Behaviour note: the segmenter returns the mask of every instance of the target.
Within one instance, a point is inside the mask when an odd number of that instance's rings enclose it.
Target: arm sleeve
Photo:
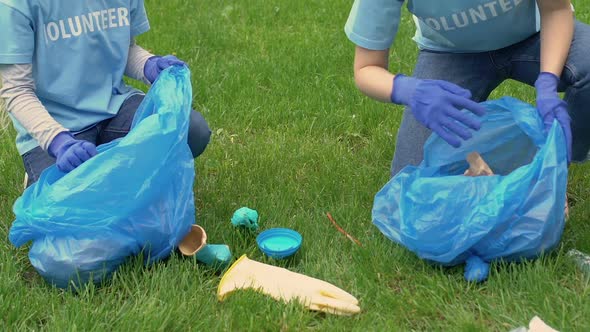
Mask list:
[[[131,37],[134,37],[146,32],[150,29],[150,27],[145,8],[144,4],[144,0],[131,0],[130,17],[131,33]]]
[[[24,13],[2,3],[0,3],[0,64],[19,64],[32,63],[32,59],[34,51],[34,32],[33,25],[29,18]]]
[[[53,138],[59,133],[68,130],[51,117],[51,116],[39,100],[35,92],[35,87],[32,72],[32,64],[20,64],[8,65],[0,64],[0,74],[2,81],[2,86],[0,89],[0,97],[5,101],[7,111],[13,115],[38,143],[46,151]]]
[[[148,59],[154,55],[142,48],[141,46],[137,45],[134,39],[132,39],[129,49],[129,53],[127,63],[125,70],[125,75],[131,78],[141,81],[146,84],[150,86],[150,82],[145,78],[144,74],[144,70],[145,64]]]
[[[372,50],[384,50],[390,48],[396,35],[401,17],[401,10],[404,0],[355,0],[344,29],[347,36],[352,42],[361,47]]]

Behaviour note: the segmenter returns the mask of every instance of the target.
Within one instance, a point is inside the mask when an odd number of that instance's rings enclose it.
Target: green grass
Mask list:
[[[213,130],[212,141],[205,154],[197,160],[196,204],[198,222],[206,228],[211,243],[229,243],[236,258],[245,253],[253,259],[285,267],[333,283],[358,297],[363,313],[352,317],[339,317],[308,312],[297,304],[281,304],[255,292],[237,292],[221,304],[214,295],[220,276],[206,268],[177,255],[148,269],[137,259],[132,259],[103,287],[87,286],[76,295],[48,287],[29,264],[26,248],[14,249],[6,239],[13,217],[11,206],[22,190],[23,166],[13,144],[13,131],[2,131],[0,144],[0,330],[133,330],[197,331],[246,330],[259,331],[336,330],[506,331],[527,323],[535,314],[562,331],[590,331],[590,284],[563,254],[572,247],[590,253],[590,179],[588,166],[572,166],[568,191],[574,204],[560,248],[551,255],[529,263],[507,265],[494,263],[489,281],[480,285],[466,284],[461,267],[445,269],[427,265],[406,250],[387,240],[370,222],[373,196],[387,180],[402,109],[370,100],[359,93],[352,79],[353,46],[346,38],[342,30],[352,1],[335,0],[327,1],[218,1],[148,0],[147,7],[153,29],[138,40],[140,44],[158,54],[174,52],[191,66],[194,91],[194,106],[202,112]],[[259,210],[262,229],[278,226],[291,227],[304,234],[303,249],[291,260],[277,262],[264,258],[256,247],[254,235],[235,231],[229,222],[232,212],[243,205]],[[390,65],[409,74],[415,62],[417,50],[410,38],[414,29],[406,12]],[[533,89],[508,82],[495,91],[492,98],[509,95],[533,102]],[[324,215],[328,210],[343,227],[365,244],[360,249],[335,230]],[[576,7],[579,19],[590,22],[590,4],[577,0]]]

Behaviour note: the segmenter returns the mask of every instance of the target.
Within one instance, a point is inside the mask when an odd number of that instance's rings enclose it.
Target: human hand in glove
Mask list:
[[[154,56],[149,58],[146,62],[144,66],[144,75],[147,80],[151,83],[153,83],[162,71],[167,68],[174,65],[183,66],[187,64],[173,55],[167,55],[165,56]]]
[[[535,87],[537,92],[537,98],[536,102],[538,111],[543,121],[545,127],[545,131],[548,132],[555,120],[557,120],[564,132],[568,159],[568,163],[571,162],[572,146],[571,119],[567,110],[567,104],[559,97],[557,89],[559,81],[559,79],[555,74],[548,72],[541,72],[538,77],[535,83]]]
[[[56,165],[59,170],[66,173],[71,171],[80,165],[84,162],[97,154],[96,146],[92,143],[84,140],[76,140],[70,132],[65,131],[58,134],[51,142],[48,149],[49,154],[56,159]]]
[[[311,310],[319,311],[341,315],[352,315],[360,312],[358,301],[355,297],[341,289],[327,282],[290,271],[286,269],[261,263],[250,259],[244,254],[229,268],[222,278],[217,291],[218,298],[221,302],[232,292],[238,289],[253,289],[270,296],[277,300],[290,301],[295,299]]]
[[[479,130],[482,122],[460,110],[465,109],[478,116],[483,116],[486,111],[485,107],[471,100],[471,92],[447,81],[439,80],[419,79],[398,74],[394,78],[394,82],[391,97],[392,103],[408,106],[418,121],[437,134],[452,146],[457,147],[461,145],[460,139],[465,140],[473,137],[469,129]]]

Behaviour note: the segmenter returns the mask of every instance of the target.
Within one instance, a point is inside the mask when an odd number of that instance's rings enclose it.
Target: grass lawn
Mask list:
[[[390,242],[370,222],[374,194],[387,182],[402,108],[371,101],[355,88],[352,75],[353,47],[342,31],[352,2],[340,0],[320,1],[257,0],[227,1],[145,0],[152,27],[138,42],[158,55],[173,52],[191,65],[195,108],[202,112],[213,130],[212,141],[204,155],[197,159],[196,205],[198,222],[208,231],[209,243],[229,243],[235,258],[242,255],[331,282],[358,297],[363,313],[349,318],[312,313],[295,304],[283,304],[251,291],[238,292],[219,304],[214,293],[221,276],[210,270],[178,255],[147,269],[135,258],[121,268],[104,288],[89,286],[76,295],[48,287],[31,266],[27,256],[28,248],[15,249],[6,238],[13,218],[11,207],[22,190],[23,166],[13,143],[14,131],[2,130],[0,141],[0,330],[134,330],[195,331],[251,330],[256,331],[339,330],[378,331],[416,330],[425,331],[506,331],[527,323],[535,315],[561,331],[590,331],[590,284],[564,253],[572,247],[590,253],[590,166],[572,166],[568,191],[573,204],[561,246],[552,254],[532,262],[512,265],[493,264],[489,281],[478,286],[464,282],[462,267],[445,269],[425,264],[412,253]],[[281,226],[297,229],[305,240],[301,251],[291,259],[278,262],[263,257],[255,243],[255,235],[234,230],[230,223],[232,212],[243,205],[259,211],[262,229]],[[410,74],[418,52],[411,39],[414,28],[406,12],[391,58],[391,67]],[[534,89],[506,81],[491,97],[510,95],[533,103]],[[339,224],[364,244],[361,249],[336,231],[324,214],[329,211]],[[574,1],[579,19],[590,23],[590,4],[584,0]]]

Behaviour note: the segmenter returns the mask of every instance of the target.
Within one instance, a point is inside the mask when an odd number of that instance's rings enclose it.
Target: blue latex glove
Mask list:
[[[97,150],[94,144],[84,140],[78,140],[73,137],[71,133],[67,132],[60,132],[53,140],[50,144],[48,150],[49,154],[56,159],[56,164],[59,170],[66,173],[71,171],[80,165],[84,162],[97,154]]]
[[[537,91],[537,108],[545,127],[545,132],[548,132],[555,120],[557,120],[563,129],[566,141],[566,146],[568,158],[568,163],[571,162],[572,147],[571,119],[567,110],[567,104],[559,97],[557,89],[559,81],[559,79],[555,74],[547,72],[541,72],[538,77],[535,83],[535,87]]]
[[[471,100],[471,92],[447,81],[419,79],[398,74],[394,79],[394,88],[391,94],[391,101],[394,103],[409,106],[416,119],[437,134],[452,146],[457,147],[461,145],[460,139],[467,140],[473,136],[468,129],[479,130],[482,122],[460,110],[465,109],[479,116],[485,115],[486,111],[485,107]]]
[[[153,83],[161,72],[165,69],[171,66],[176,65],[183,66],[187,64],[172,55],[162,56],[154,56],[149,58],[146,62],[144,66],[144,75],[147,80],[151,83]]]

